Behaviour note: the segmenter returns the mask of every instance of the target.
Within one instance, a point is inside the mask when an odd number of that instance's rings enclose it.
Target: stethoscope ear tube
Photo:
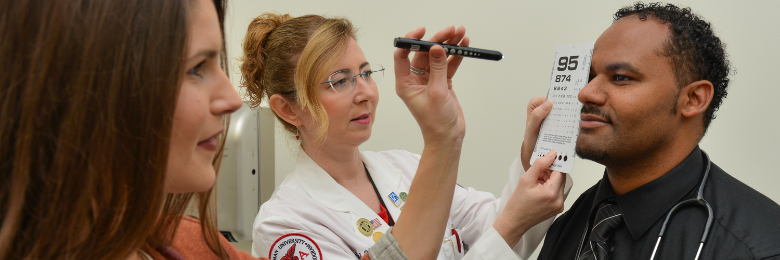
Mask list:
[[[672,215],[680,208],[690,205],[695,206],[699,205],[705,207],[708,213],[708,217],[702,237],[700,240],[700,245],[695,258],[697,260],[703,246],[706,241],[714,219],[714,212],[711,206],[703,197],[703,192],[711,166],[711,162],[708,155],[703,151],[701,151],[707,162],[706,169],[699,188],[696,198],[688,199],[677,204],[671,209],[667,215],[659,233],[657,242],[650,259],[653,260]]]

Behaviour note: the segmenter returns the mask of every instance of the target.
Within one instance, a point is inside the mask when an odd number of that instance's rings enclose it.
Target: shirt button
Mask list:
[[[610,253],[613,253],[615,249],[615,248],[613,245],[610,249]]]

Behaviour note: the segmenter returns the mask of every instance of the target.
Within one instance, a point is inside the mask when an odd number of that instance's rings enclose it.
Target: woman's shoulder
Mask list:
[[[256,230],[260,226],[286,226],[291,227],[299,225],[302,223],[319,222],[324,216],[337,215],[338,212],[331,209],[321,202],[314,198],[304,190],[300,189],[294,189],[290,187],[279,187],[270,199],[261,205],[260,209],[255,219],[254,225]]]
[[[391,164],[395,165],[401,163],[407,163],[411,162],[418,163],[420,159],[420,155],[404,150],[388,150],[384,151],[375,152],[371,151],[367,151],[361,152],[361,155],[365,157],[368,156],[379,158]]]
[[[420,159],[420,155],[403,150],[388,150],[390,151],[372,152],[360,152],[370,171],[373,168],[384,174],[393,180],[398,173],[410,182],[416,173]],[[390,169],[388,170],[382,170],[384,169]]]
[[[261,205],[260,215],[268,215],[268,213],[274,213],[271,215],[282,215],[297,214],[297,211],[301,210],[304,208],[309,208],[316,203],[312,197],[297,183],[288,183],[288,185],[280,185],[269,199]],[[295,205],[304,206],[306,207],[295,207]]]
[[[172,242],[171,248],[186,259],[220,259],[208,246],[201,230],[201,224],[199,220],[189,216],[183,216]],[[221,235],[217,235],[219,242],[231,259],[258,259],[245,252],[237,249],[231,244]]]

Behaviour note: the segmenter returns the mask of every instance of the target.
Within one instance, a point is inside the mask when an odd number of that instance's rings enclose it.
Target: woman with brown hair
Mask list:
[[[223,29],[225,3],[219,0],[76,0],[19,0],[0,2],[0,63],[5,67],[0,77],[0,197],[0,259],[181,259],[185,257],[201,259],[246,259],[252,257],[235,249],[215,230],[210,198],[226,129],[226,116],[241,106],[241,100],[226,77]],[[200,221],[181,216],[194,196],[197,200]]]
[[[510,181],[504,189],[504,200],[498,200],[491,194],[455,185],[465,126],[462,112],[453,88],[452,79],[462,59],[458,57],[447,57],[441,47],[433,47],[429,53],[418,53],[410,60],[408,51],[396,50],[394,67],[396,91],[413,115],[421,129],[425,145],[422,156],[403,151],[364,152],[357,148],[370,137],[379,98],[377,88],[385,70],[381,65],[369,63],[356,41],[355,32],[349,20],[311,15],[297,17],[267,13],[256,18],[250,25],[244,42],[243,75],[242,84],[255,107],[266,99],[279,120],[301,142],[296,167],[282,182],[269,201],[262,206],[254,224],[253,253],[274,259],[354,259],[368,256],[372,258],[415,259],[516,259],[518,253],[526,259],[543,237],[554,215],[562,211],[565,175],[545,169],[552,163],[553,153],[540,160],[524,174],[516,163],[510,171]],[[434,35],[429,41],[465,46],[470,42],[463,28],[449,27]],[[425,30],[421,28],[406,34],[407,38],[423,38]]]

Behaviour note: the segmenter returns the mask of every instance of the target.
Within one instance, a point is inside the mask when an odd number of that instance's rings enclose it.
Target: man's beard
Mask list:
[[[581,145],[575,145],[575,151],[576,155],[583,159],[591,160],[599,163],[603,162],[609,159],[609,155],[606,149],[604,144],[594,146],[591,143],[591,147],[581,147]],[[583,105],[581,109],[581,114],[590,114],[598,116],[603,118],[611,122],[611,118],[609,114],[601,110],[599,107]]]
[[[589,149],[578,146],[575,147],[575,152],[578,157],[596,162],[598,163],[606,161],[609,157],[607,151],[603,150]]]
[[[575,147],[575,152],[580,158],[590,160],[598,163],[603,164],[610,160],[620,160],[610,156],[610,152],[615,153],[615,145],[625,145],[636,142],[631,142],[631,136],[627,137],[623,136],[621,137],[620,133],[626,133],[626,131],[621,131],[620,125],[616,126],[610,115],[599,107],[583,105],[581,109],[581,114],[590,114],[599,116],[610,122],[613,131],[612,140],[606,140],[602,139],[597,143],[590,143],[586,146],[579,143],[578,141]],[[670,98],[668,106],[670,108],[669,112],[673,115],[677,113],[677,98]],[[679,88],[676,93],[673,97],[679,96]],[[622,153],[618,152],[617,157],[621,157]],[[618,142],[610,144],[607,142],[612,142],[614,141]]]

